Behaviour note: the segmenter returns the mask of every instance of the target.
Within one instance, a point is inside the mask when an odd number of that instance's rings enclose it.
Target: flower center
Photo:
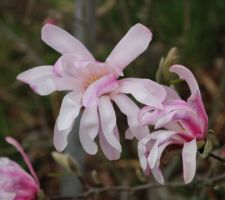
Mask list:
[[[84,86],[86,88],[88,88],[88,86],[100,78],[102,76],[94,75],[90,77],[85,81]]]

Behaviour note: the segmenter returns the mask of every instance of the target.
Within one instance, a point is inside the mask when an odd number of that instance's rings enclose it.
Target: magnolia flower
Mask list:
[[[140,120],[143,125],[154,125],[154,128],[158,130],[154,132],[143,139],[139,141],[138,148],[139,155],[141,166],[147,175],[151,171],[153,175],[159,183],[164,184],[164,179],[160,167],[160,159],[163,152],[168,145],[175,145],[182,149],[183,171],[183,177],[186,184],[191,182],[194,177],[196,169],[196,160],[197,146],[196,141],[200,140],[206,137],[208,122],[208,118],[203,105],[200,92],[199,87],[191,71],[185,67],[180,65],[175,65],[170,68],[170,71],[176,73],[179,77],[181,79],[185,80],[190,88],[191,94],[187,101],[182,100],[176,92],[170,88],[166,88],[167,92],[167,96],[163,103],[163,109],[157,109],[147,106],[142,109],[139,115]]]
[[[137,117],[139,110],[138,106],[125,94],[131,94],[141,103],[158,108],[162,107],[161,103],[164,99],[166,95],[164,88],[158,84],[150,80],[145,79],[129,78],[118,80],[119,76],[123,74],[123,69],[137,57],[146,50],[151,40],[152,36],[151,32],[144,26],[140,24],[134,25],[120,41],[107,58],[105,62],[100,62],[96,60],[83,44],[68,33],[55,25],[47,24],[42,29],[42,40],[51,47],[62,54],[62,55],[53,66],[40,66],[24,72],[18,75],[18,79],[28,84],[37,93],[41,95],[47,95],[55,91],[59,91],[66,90],[71,91],[64,97],[54,130],[54,145],[58,151],[64,150],[68,143],[67,138],[72,129],[74,122],[83,107],[82,118],[81,116],[79,135],[81,143],[86,152],[93,155],[97,152],[97,146],[94,141],[98,133],[101,148],[108,159],[112,160],[120,158],[121,147],[118,130],[116,122],[116,117],[112,102],[112,100],[127,117],[129,128],[126,132],[126,137],[129,138],[135,137],[140,139],[146,136],[149,130],[147,126],[140,126]]]
[[[18,142],[14,139],[10,137],[6,137],[6,141],[17,148],[17,149],[21,154],[30,171],[31,175],[22,169],[22,167],[15,162],[5,157],[1,157],[0,160],[0,199],[9,200],[33,200],[37,198],[37,195],[39,191],[40,187],[39,181],[30,161],[27,155],[22,148]]]

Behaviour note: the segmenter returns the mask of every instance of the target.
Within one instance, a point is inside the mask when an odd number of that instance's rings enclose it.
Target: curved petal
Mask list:
[[[160,147],[159,145],[158,153],[158,157],[156,162],[154,166],[151,170],[154,177],[159,184],[164,184],[164,178],[162,172],[160,168],[160,159],[164,150],[165,150],[165,148],[171,144],[173,143],[169,140],[167,141],[163,144]]]
[[[41,67],[36,67],[19,74],[17,77],[17,79],[25,83],[29,84],[32,89],[37,93],[41,95],[47,95],[57,90],[59,91],[66,90],[73,90],[74,88],[74,80],[68,77],[60,77],[55,74],[53,68],[53,66],[39,66]]]
[[[181,65],[172,65],[174,66],[170,67],[170,71],[176,73],[179,77],[181,79],[185,80],[187,83],[189,87],[191,92],[191,96],[188,98],[190,99],[194,98],[196,94],[196,93],[200,93],[200,90],[197,82],[194,76],[191,71],[187,68]]]
[[[109,75],[104,76],[96,81],[90,85],[89,86],[86,91],[83,97],[83,105],[86,107],[90,107],[97,104],[98,98],[102,95],[106,93],[110,92],[116,88],[119,86],[117,85],[119,85],[117,80],[113,74],[109,74]]]
[[[112,100],[114,101],[121,111],[123,113],[127,116],[127,118],[129,129],[132,133],[137,139],[141,139],[149,134],[149,130],[147,126],[141,126],[139,122],[138,121],[138,114],[140,110],[136,104],[127,96],[123,94],[117,94],[115,95],[111,95]]]
[[[187,68],[181,65],[175,65],[170,68],[170,71],[176,73],[180,78],[185,80],[189,86],[189,87],[191,91],[191,95],[188,99],[187,101],[190,106],[194,109],[195,109],[199,119],[201,123],[202,130],[201,137],[204,137],[206,133],[208,125],[208,119],[207,114],[204,107],[201,96],[200,90],[197,82],[194,76],[191,71]]]
[[[76,56],[78,60],[88,60],[93,61],[95,60],[91,54],[81,42],[75,38],[70,34],[62,29],[54,25],[50,24],[47,24],[43,26],[41,33],[42,40],[48,45],[57,51],[62,54],[69,53],[74,53]]]
[[[96,154],[98,149],[96,144],[94,141],[94,140],[97,135],[99,131],[99,119],[97,110],[97,106],[92,106],[94,107],[86,108],[84,109],[80,123],[80,128],[79,133],[80,141],[84,149],[88,154],[92,155]]]
[[[102,129],[99,134],[99,140],[101,148],[105,156],[110,160],[118,160],[120,157],[121,152],[111,146],[107,141],[104,134],[103,133]],[[116,126],[114,129],[114,133],[115,137],[119,140],[119,134],[118,129]]]
[[[158,152],[159,154],[158,150],[158,146],[159,144],[157,140],[152,147],[149,154],[147,159],[148,161],[148,163],[151,169],[154,168],[156,162],[158,158]]]
[[[30,160],[28,156],[25,152],[21,145],[13,138],[11,137],[6,137],[5,140],[10,144],[16,148],[17,150],[21,155],[29,170],[34,179],[38,186],[39,189],[40,187],[40,183],[36,173],[35,170],[34,170]]]
[[[170,87],[164,86],[164,88],[166,91],[166,97],[164,101],[165,102],[167,102],[173,100],[180,100],[181,99],[179,95],[175,90],[176,89],[170,88],[173,86]]]
[[[108,62],[113,69],[120,75],[122,74],[123,69],[141,54],[146,50],[152,38],[152,34],[150,30],[141,24],[137,24],[130,28],[130,29],[126,34],[120,41],[112,51],[106,60],[107,64]]]
[[[141,167],[144,171],[147,169],[147,165],[146,150],[147,150],[146,146],[142,141],[141,139],[138,143],[138,155]]]
[[[156,83],[150,80],[145,79],[129,78],[124,78],[126,79],[119,80],[119,85],[118,89],[115,90],[114,93],[124,93],[133,95],[136,99],[138,101],[143,104],[151,106],[157,108],[162,108],[162,102],[166,96],[166,93],[163,87]]]
[[[57,119],[55,125],[54,129],[54,133],[53,142],[56,149],[56,150],[60,152],[64,150],[68,143],[68,136],[71,131],[73,127],[73,124],[68,128],[64,130],[60,131],[58,129],[58,121]]]
[[[196,158],[197,148],[196,139],[193,139],[192,141],[185,143],[182,151],[183,169],[183,173],[184,181],[187,185],[189,183],[193,180],[196,170]]]
[[[80,110],[82,106],[81,102],[82,94],[76,93],[77,92],[72,92],[64,96],[62,103],[58,117],[58,130],[61,131],[67,129],[73,124],[74,120],[79,114]]]
[[[99,99],[99,103],[98,106],[100,119],[101,123],[102,131],[104,135],[107,142],[114,148],[120,152],[121,152],[121,145],[118,138],[115,136],[114,131],[114,130],[116,126],[116,117],[114,109],[109,97],[107,96],[103,96]]]

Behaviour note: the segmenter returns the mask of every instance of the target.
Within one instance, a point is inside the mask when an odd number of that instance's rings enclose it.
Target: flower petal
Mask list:
[[[3,199],[8,200],[14,200],[16,196],[16,193],[14,192],[10,192],[0,191],[0,199],[5,200]]]
[[[197,148],[196,139],[194,139],[189,142],[185,143],[182,151],[183,167],[183,173],[184,181],[187,185],[189,183],[193,180],[196,170],[196,158]]]
[[[61,131],[58,130],[58,121],[57,119],[55,125],[54,129],[54,133],[53,142],[56,149],[56,150],[60,152],[64,150],[68,143],[68,136],[71,131],[73,127],[73,124],[68,128]]]
[[[103,96],[99,99],[99,103],[98,105],[100,118],[102,130],[103,133],[107,142],[114,148],[120,152],[121,152],[121,145],[118,138],[115,136],[114,131],[114,130],[116,126],[116,117],[114,109],[109,97],[107,96]]]
[[[146,146],[142,141],[141,139],[138,143],[138,154],[140,162],[141,167],[144,171],[147,169],[147,165],[146,150],[147,150]]]
[[[159,184],[164,184],[164,178],[161,170],[159,166],[157,166],[151,169],[152,174],[156,180]]]
[[[117,94],[115,95],[111,95],[112,100],[114,101],[121,111],[123,113],[127,116],[127,118],[129,129],[132,133],[137,139],[141,139],[149,134],[149,130],[147,126],[141,126],[139,122],[138,121],[137,117],[140,110],[136,104],[127,96],[123,94]]]
[[[54,65],[54,71],[57,75],[62,76],[68,75],[69,77],[78,78],[78,80],[81,75],[82,77],[82,72],[81,68],[83,68],[90,64],[91,63],[93,63],[93,61],[85,61],[77,60],[76,55],[72,53],[70,54],[64,54],[58,59]]]
[[[204,137],[206,133],[208,126],[208,119],[207,114],[204,107],[201,96],[200,90],[197,82],[194,76],[191,71],[187,68],[181,65],[175,65],[170,68],[170,71],[176,73],[180,78],[185,80],[189,86],[191,92],[191,96],[189,97],[187,101],[190,106],[194,109],[195,109],[199,119],[201,123],[202,130],[201,137]]]
[[[10,144],[16,148],[17,150],[21,155],[29,170],[34,179],[37,184],[38,188],[40,187],[40,183],[36,173],[34,170],[30,160],[28,156],[25,152],[21,145],[13,138],[11,137],[6,137],[5,140]]]
[[[146,50],[152,38],[152,34],[149,29],[144,26],[141,24],[137,24],[130,28],[130,29],[126,34],[120,41],[112,51],[111,53],[106,60],[107,64],[108,62],[113,69],[120,75],[121,75],[124,68],[129,64],[136,58]]]
[[[109,74],[109,75],[104,76],[96,81],[90,85],[89,86],[86,91],[83,97],[83,105],[86,107],[90,107],[97,104],[98,99],[100,96],[113,90],[117,87],[118,87],[118,82],[117,80],[113,74]]]
[[[81,102],[82,94],[80,94],[76,92],[71,92],[64,96],[62,103],[58,117],[58,130],[61,131],[67,129],[73,124],[74,120],[78,115],[82,106]]]
[[[159,145],[157,141],[156,141],[152,147],[148,156],[148,163],[151,169],[154,168],[156,162],[158,158],[158,145]]]
[[[110,160],[118,160],[120,157],[121,152],[116,149],[109,144],[106,139],[104,134],[103,133],[102,129],[99,134],[99,139],[101,148],[105,156]],[[115,137],[119,140],[119,134],[118,129],[116,126],[114,129],[114,133]]]
[[[196,93],[200,93],[200,90],[197,82],[191,71],[187,68],[181,65],[172,65],[174,66],[170,67],[170,71],[176,73],[179,77],[181,79],[185,80],[187,83],[189,87],[191,92],[191,96],[189,98],[191,99],[195,97]]]
[[[95,60],[91,54],[81,42],[75,38],[70,34],[59,27],[56,26],[51,24],[47,24],[43,26],[41,33],[42,40],[48,45],[57,51],[62,54],[69,53],[74,53],[76,56],[78,60],[88,60],[93,61]]]
[[[67,77],[60,77],[55,74],[53,68],[53,66],[39,66],[41,67],[36,67],[19,74],[17,77],[17,79],[25,83],[29,84],[32,89],[37,93],[41,95],[47,95],[57,90],[59,91],[66,90],[72,90],[76,87],[74,87],[74,82],[71,78]]]
[[[175,90],[174,88],[173,90],[172,86],[170,87],[164,86],[164,88],[166,91],[166,97],[164,101],[165,102],[167,102],[173,100],[180,100],[181,99],[179,95]]]
[[[125,93],[133,95],[136,99],[138,101],[141,103],[157,108],[162,108],[162,104],[161,102],[165,99],[166,95],[166,92],[163,87],[156,83],[150,80],[145,79],[131,78],[124,78],[126,79],[119,80],[119,85],[118,89],[115,90],[114,93]]]
[[[99,119],[97,110],[97,106],[93,106],[93,107],[86,108],[84,109],[80,123],[80,128],[79,133],[80,141],[84,149],[88,154],[92,155],[96,154],[98,149],[96,144],[94,141],[94,140],[97,135],[99,131]]]

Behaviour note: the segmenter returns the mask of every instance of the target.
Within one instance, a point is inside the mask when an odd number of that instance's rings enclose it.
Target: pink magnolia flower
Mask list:
[[[21,154],[30,171],[31,175],[22,169],[22,167],[15,162],[5,157],[1,157],[0,160],[0,199],[9,200],[33,200],[37,198],[37,195],[40,188],[40,184],[36,174],[28,157],[18,142],[14,139],[10,137],[6,137],[6,141],[17,148],[17,149]]]
[[[140,108],[125,94],[131,94],[140,102],[157,108],[162,106],[161,103],[166,95],[164,88],[155,82],[145,79],[129,78],[118,80],[119,76],[123,74],[123,69],[144,51],[145,51],[152,38],[152,34],[145,26],[138,24],[132,27],[116,46],[107,58],[105,62],[96,61],[92,54],[87,50],[83,44],[68,33],[56,26],[48,24],[42,28],[42,40],[62,55],[53,66],[40,66],[24,72],[18,75],[18,79],[28,84],[37,93],[41,95],[47,95],[55,91],[59,91],[66,90],[71,91],[64,97],[54,130],[54,145],[58,151],[62,151],[67,145],[67,139],[68,135],[72,129],[74,122],[80,112],[81,108],[84,108],[81,119],[79,135],[81,143],[86,152],[93,155],[97,152],[97,146],[94,140],[99,133],[99,140],[101,148],[108,159],[114,160],[120,158],[121,147],[118,130],[116,122],[116,117],[112,102],[115,102],[119,108],[127,117],[129,128],[126,134],[127,139],[134,136],[140,139],[148,134],[148,126],[140,126],[137,117]]]
[[[160,167],[160,159],[163,152],[168,145],[176,145],[182,147],[183,171],[183,177],[186,184],[192,181],[194,177],[196,169],[196,160],[197,146],[196,141],[205,138],[206,136],[208,124],[208,118],[203,105],[200,92],[199,87],[191,71],[185,67],[180,65],[175,65],[170,68],[170,71],[175,73],[182,79],[186,81],[190,89],[191,94],[187,101],[182,100],[176,92],[170,88],[166,88],[167,92],[167,96],[163,103],[163,109],[157,109],[147,106],[142,109],[139,115],[140,120],[143,125],[154,125],[154,128],[158,130],[150,134],[146,137],[139,141],[138,148],[139,155],[141,166],[147,175],[151,171],[153,175],[159,183],[164,184],[164,179]]]

